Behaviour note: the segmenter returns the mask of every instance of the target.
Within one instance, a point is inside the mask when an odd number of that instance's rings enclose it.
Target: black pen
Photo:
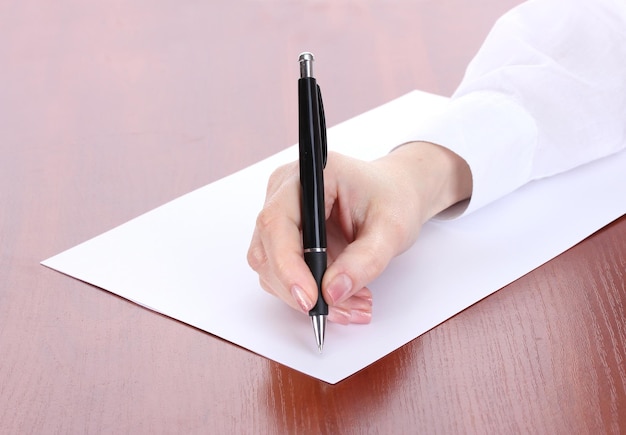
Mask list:
[[[323,348],[328,307],[322,295],[322,279],[327,266],[324,188],[323,171],[327,157],[326,130],[323,106],[320,89],[313,76],[312,69],[314,58],[311,53],[306,52],[299,55],[300,76],[298,83],[299,117],[299,153],[300,179],[302,192],[301,213],[304,258],[316,281],[318,289],[318,296],[316,304],[309,312],[312,322],[318,349],[321,354]]]

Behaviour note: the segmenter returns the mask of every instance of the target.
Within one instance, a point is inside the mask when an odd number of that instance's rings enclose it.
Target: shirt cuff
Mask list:
[[[469,213],[513,191],[530,180],[533,156],[536,143],[537,131],[534,119],[508,96],[494,92],[474,92],[451,100],[442,112],[420,125],[413,135],[413,140],[429,142],[448,148],[466,161],[472,173],[473,191],[470,200],[456,205],[441,213],[437,218],[450,218]]]

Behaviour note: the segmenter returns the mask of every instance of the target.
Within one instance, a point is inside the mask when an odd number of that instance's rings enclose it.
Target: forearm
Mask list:
[[[531,180],[553,175],[623,149],[626,142],[623,121],[626,110],[626,5],[620,0],[531,0],[514,9],[500,19],[468,68],[464,79],[445,110],[431,121],[419,123],[412,138],[444,145],[467,161],[472,171],[473,191],[468,211],[476,209],[509,193]]]

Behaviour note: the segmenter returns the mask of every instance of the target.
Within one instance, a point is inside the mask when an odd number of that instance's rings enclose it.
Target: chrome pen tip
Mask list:
[[[325,333],[326,321],[326,315],[312,315],[311,318],[314,332],[317,346],[320,354],[322,353],[323,349]]]

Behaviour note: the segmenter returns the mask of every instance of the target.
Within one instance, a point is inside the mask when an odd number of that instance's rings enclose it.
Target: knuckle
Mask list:
[[[259,244],[255,244],[249,247],[247,254],[247,261],[250,267],[257,272],[263,267],[266,262],[267,258],[265,254],[265,251],[262,246],[257,245]]]
[[[268,191],[273,190],[277,186],[281,185],[288,178],[292,176],[297,173],[297,162],[293,162],[281,166],[274,170],[269,177],[268,184]]]
[[[274,225],[274,223],[278,217],[276,213],[272,209],[271,207],[267,206],[260,211],[257,217],[256,222],[256,227],[258,231],[262,234],[267,233]]]

